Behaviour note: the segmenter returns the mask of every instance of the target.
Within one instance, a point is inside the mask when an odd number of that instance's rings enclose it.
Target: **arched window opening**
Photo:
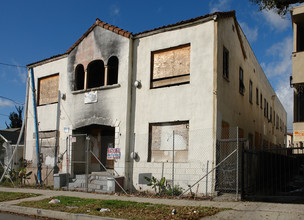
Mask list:
[[[111,85],[119,83],[118,82],[118,64],[119,62],[117,57],[115,56],[113,56],[109,58],[108,65],[108,76],[107,85]]]
[[[89,64],[87,68],[87,88],[92,88],[99,87],[104,85],[104,62],[101,60],[96,60],[89,63]]]
[[[85,75],[84,68],[82,64],[80,64],[76,66],[75,73],[75,90],[80,90],[84,89],[84,81]]]

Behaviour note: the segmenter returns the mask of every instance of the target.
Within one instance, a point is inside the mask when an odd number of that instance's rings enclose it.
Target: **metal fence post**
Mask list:
[[[245,157],[244,159],[245,153],[244,145],[242,142],[242,150],[241,165],[242,163],[241,170],[241,200],[244,201],[245,197],[244,199],[245,194],[244,187],[245,186],[244,179],[244,163],[245,159],[244,161]]]
[[[236,201],[238,201],[238,191],[239,185],[238,187],[239,183],[238,185],[239,178],[239,174],[238,172],[239,172],[238,168],[239,160],[239,138],[238,129],[238,125],[237,128],[237,147],[236,145],[237,149],[236,154],[237,155],[236,166]]]
[[[89,143],[90,139],[87,135],[86,140],[86,162],[85,177],[85,184],[86,192],[88,192],[88,180],[89,164]]]
[[[173,129],[173,152],[172,159],[173,163],[172,164],[172,196],[174,196],[174,161],[175,163],[174,159],[175,145],[174,141],[175,143],[175,136],[174,138],[175,134]]]
[[[206,197],[208,194],[208,172],[209,164],[209,160],[207,160],[207,165],[206,178]]]

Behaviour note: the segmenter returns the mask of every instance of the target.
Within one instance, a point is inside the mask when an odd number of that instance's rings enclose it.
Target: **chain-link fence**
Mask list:
[[[106,160],[108,149],[106,149],[105,154],[101,155],[101,152],[94,152],[94,146],[96,145],[94,137],[86,134],[75,134],[69,136],[66,140],[66,150],[61,156],[67,172],[60,174],[54,174],[54,188],[58,188],[63,187],[68,190],[74,190],[107,193],[111,193],[117,191],[122,191],[126,193],[123,187],[123,178],[119,176],[114,167]],[[114,149],[112,144],[110,149]]]
[[[150,185],[152,178],[156,181],[154,184],[161,184],[159,188],[168,195],[177,196],[206,197],[206,198],[215,197],[223,193],[229,193],[233,195],[233,198],[238,198],[240,183],[241,146],[246,144],[247,140],[242,138],[242,132],[237,128],[224,127],[216,132],[212,129],[202,129],[190,130],[188,123],[174,123],[176,124],[150,126],[149,134],[137,134],[134,140],[134,151],[130,153],[132,158],[126,158],[127,162],[124,164],[133,163],[129,170],[126,169],[125,173],[120,173],[116,172],[116,167],[111,165],[100,153],[96,154],[93,147],[95,141],[88,136],[79,134],[71,136],[67,139],[65,155],[63,159],[66,166],[66,174],[58,174],[58,182],[54,177],[54,185],[58,184],[60,178],[66,178],[66,183],[59,183],[59,187],[65,185],[68,190],[81,190],[99,192],[113,192],[118,190],[124,191],[123,186],[131,191],[130,186],[139,191],[153,191]],[[123,183],[129,177],[128,184]],[[106,153],[111,152],[108,147]],[[132,174],[127,177],[128,173]]]
[[[160,128],[150,129],[149,137],[136,134],[137,146],[141,146],[141,143],[149,143],[146,151],[142,149],[135,149],[140,156],[140,161],[135,162],[134,167],[133,183],[135,187],[143,191],[147,190],[151,190],[146,177],[150,178],[154,177],[158,180],[165,178],[169,188],[176,188],[177,193],[172,195],[179,195],[195,197],[204,197],[208,198],[217,196],[223,193],[232,193],[234,198],[238,198],[240,183],[241,146],[246,144],[247,140],[242,137],[242,132],[237,128],[223,128],[216,132],[211,129],[201,129],[185,131],[185,129],[175,126],[176,129]],[[148,155],[146,160],[144,154]]]

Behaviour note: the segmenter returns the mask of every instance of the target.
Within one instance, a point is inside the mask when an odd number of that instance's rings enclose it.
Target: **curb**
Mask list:
[[[8,212],[17,214],[33,216],[45,217],[57,219],[68,220],[98,220],[102,219],[113,220],[117,220],[117,218],[105,217],[101,217],[92,215],[82,214],[78,214],[49,210],[33,208],[17,206],[15,205],[11,205],[1,204],[0,207],[0,211]]]

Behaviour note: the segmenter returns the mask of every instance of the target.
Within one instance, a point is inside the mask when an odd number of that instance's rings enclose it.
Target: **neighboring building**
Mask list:
[[[287,147],[289,148],[293,148],[294,147],[293,140],[293,133],[291,133],[287,132]]]
[[[184,187],[193,183],[206,173],[206,163],[210,162],[210,169],[216,165],[216,139],[233,137],[229,130],[234,130],[238,127],[239,137],[248,139],[250,149],[277,146],[284,147],[286,138],[286,112],[268,81],[235,17],[235,11],[219,12],[136,34],[131,33],[98,20],[66,53],[28,65],[28,68],[33,68],[37,92],[39,131],[39,140],[43,157],[42,174],[44,178],[48,173],[47,169],[53,168],[59,157],[59,173],[69,172],[72,176],[85,172],[83,164],[85,148],[85,137],[80,134],[87,134],[90,139],[92,150],[105,167],[116,170],[118,174],[125,177],[125,187],[129,189],[148,189],[143,180],[143,176],[170,177],[173,159],[176,171],[174,182]],[[25,157],[33,171],[37,168],[34,133],[33,104],[30,96],[28,107],[26,133],[26,150]],[[90,172],[104,170],[93,155],[90,159]],[[116,159],[107,157],[107,148],[116,148],[120,150]],[[209,191],[214,191],[214,185],[209,184]],[[205,190],[202,183],[199,191]],[[172,152],[174,144],[174,158]]]
[[[3,145],[2,143],[1,149],[3,146],[3,151],[2,150],[1,153],[3,152],[3,155],[1,154],[0,156],[1,160],[0,160],[2,164],[0,164],[1,167],[3,165],[5,168],[9,163],[9,162],[17,145],[18,140],[20,133],[20,128],[12,128],[8,129],[0,130],[0,139],[3,140]],[[13,158],[9,167],[11,169],[18,170],[21,165],[22,159],[23,161],[24,147],[24,139],[23,134],[18,145],[18,148]]]
[[[304,139],[304,75],[303,71],[304,65],[304,5],[300,6],[296,7],[291,10],[291,14],[293,30],[293,48],[292,59],[293,67],[292,73],[291,84],[294,89],[294,114],[293,129],[294,147],[303,147]]]

